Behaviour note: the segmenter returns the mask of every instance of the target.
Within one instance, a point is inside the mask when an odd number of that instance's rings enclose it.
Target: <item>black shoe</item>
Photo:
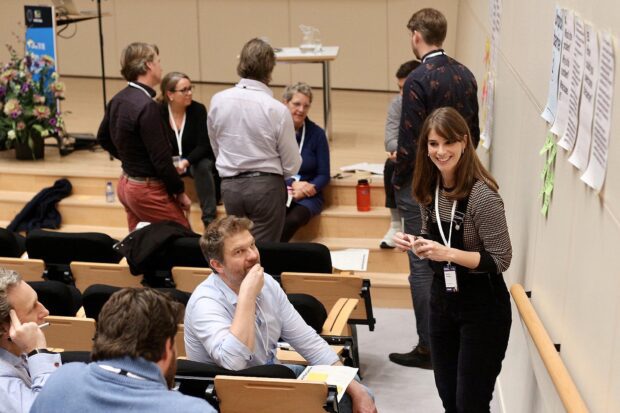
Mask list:
[[[405,353],[393,353],[389,354],[389,359],[393,362],[397,364],[409,367],[416,367],[424,369],[432,370],[433,369],[431,360],[430,351],[426,348],[420,346],[416,346],[411,352]]]

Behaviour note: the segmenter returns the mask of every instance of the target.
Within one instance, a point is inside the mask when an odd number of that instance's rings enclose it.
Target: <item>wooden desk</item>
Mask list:
[[[332,140],[331,104],[330,64],[331,61],[335,60],[339,51],[339,46],[323,46],[320,52],[302,52],[299,47],[286,47],[282,48],[276,52],[276,61],[288,63],[318,63],[322,64],[323,84],[323,100],[324,126],[328,139]]]
[[[276,356],[279,361],[283,364],[287,364],[308,365],[308,363],[300,354],[293,350],[285,350],[278,348]],[[344,346],[336,345],[330,345],[330,347],[336,354],[340,355],[344,349]]]

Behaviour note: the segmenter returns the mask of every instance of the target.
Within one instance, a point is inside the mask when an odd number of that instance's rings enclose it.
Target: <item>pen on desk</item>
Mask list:
[[[43,323],[37,326],[41,329],[48,327],[51,324],[48,322],[44,322],[46,323]]]

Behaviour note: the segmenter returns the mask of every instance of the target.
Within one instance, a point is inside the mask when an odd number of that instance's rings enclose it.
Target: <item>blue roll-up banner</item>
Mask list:
[[[26,31],[25,38],[26,52],[40,57],[47,56],[53,60],[54,64],[54,71],[57,71],[56,34],[54,8],[51,6],[29,6],[24,6]]]

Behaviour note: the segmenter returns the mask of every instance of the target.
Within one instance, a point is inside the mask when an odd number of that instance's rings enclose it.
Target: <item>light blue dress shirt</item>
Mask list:
[[[290,303],[286,295],[278,283],[269,275],[265,273],[264,285],[257,299],[256,309],[255,348],[253,352],[230,332],[237,304],[237,294],[226,285],[219,275],[214,273],[196,288],[187,305],[185,315],[185,344],[187,357],[191,360],[215,364],[229,370],[237,370],[260,365],[279,363],[276,357],[277,343],[280,337],[287,342],[312,365],[330,365],[339,361],[339,357],[334,353],[326,342],[312,328],[308,326]]]
[[[40,353],[28,358],[24,355],[20,357],[0,347],[0,392],[5,396],[0,410],[3,412],[29,412],[31,406],[38,394],[41,390],[49,377],[61,364],[61,359],[59,354],[50,354]]]

